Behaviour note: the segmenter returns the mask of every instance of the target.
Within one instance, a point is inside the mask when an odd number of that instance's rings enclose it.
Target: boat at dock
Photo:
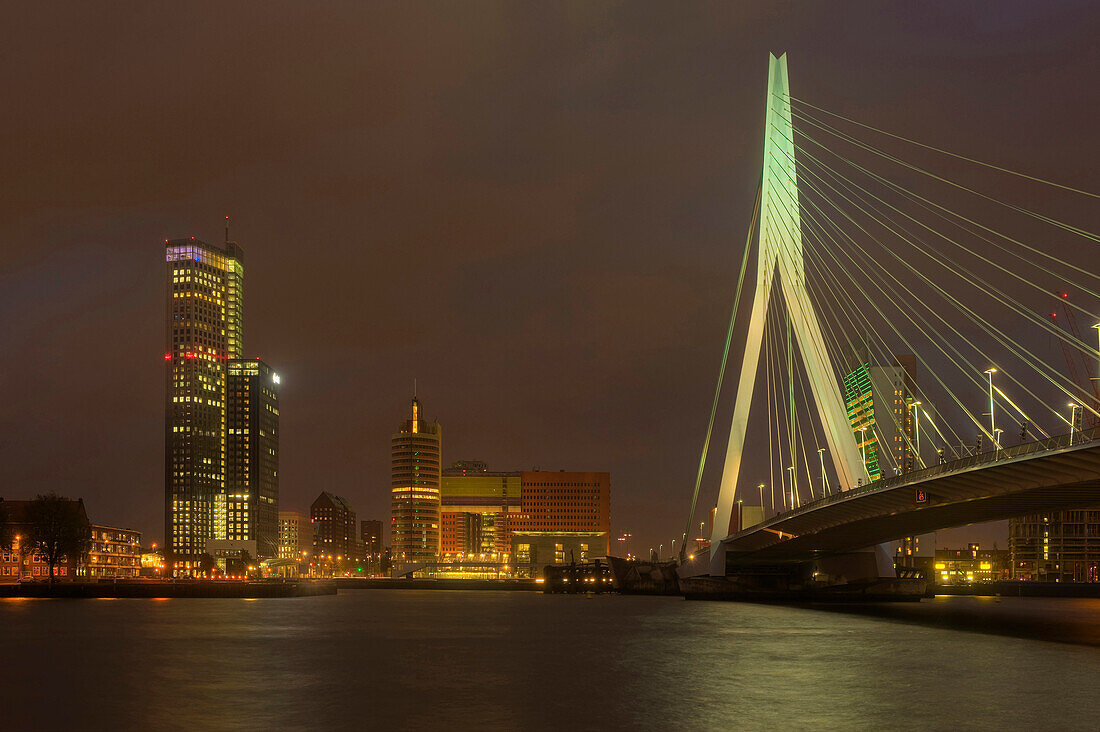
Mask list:
[[[617,557],[608,556],[607,560],[610,567],[612,584],[616,591],[622,594],[649,595],[682,595],[677,572],[677,561],[659,562],[631,560]]]

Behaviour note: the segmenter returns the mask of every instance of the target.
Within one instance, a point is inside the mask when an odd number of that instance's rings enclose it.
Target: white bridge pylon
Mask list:
[[[793,128],[790,111],[786,55],[770,55],[760,205],[756,285],[734,405],[732,424],[726,453],[711,541],[711,574],[725,574],[725,558],[719,543],[727,534],[734,506],[750,408],[752,402],[769,304],[776,275],[797,341],[841,491],[870,480],[867,469],[859,454],[839,386],[806,285],[795,159]]]

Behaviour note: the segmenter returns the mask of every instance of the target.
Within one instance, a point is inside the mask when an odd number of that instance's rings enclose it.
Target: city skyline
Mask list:
[[[655,18],[586,17],[591,37],[549,16],[537,23],[501,18],[506,34],[490,24],[463,26],[453,17],[389,17],[389,39],[373,38],[402,71],[370,75],[369,94],[347,69],[373,68],[374,56],[310,54],[326,84],[255,85],[255,74],[220,76],[229,63],[208,62],[164,39],[150,16],[83,18],[105,38],[127,35],[103,61],[120,90],[83,103],[97,146],[61,136],[62,149],[75,152],[60,171],[37,125],[53,116],[54,89],[83,100],[72,84],[103,85],[84,70],[19,91],[21,113],[6,122],[10,136],[26,138],[16,165],[61,174],[25,180],[2,204],[0,223],[6,254],[0,309],[15,332],[1,364],[6,430],[0,453],[14,489],[82,495],[105,515],[155,538],[161,531],[159,424],[164,382],[157,374],[162,292],[155,265],[160,240],[180,236],[215,240],[224,214],[248,250],[250,282],[249,341],[285,375],[283,440],[297,447],[282,471],[283,505],[304,509],[317,490],[331,483],[369,516],[387,516],[387,438],[415,371],[432,414],[448,424],[448,452],[502,466],[610,470],[616,477],[616,530],[630,530],[644,546],[677,535],[691,481],[736,265],[735,245],[749,213],[732,206],[750,193],[761,131],[758,107],[733,101],[760,95],[760,58],[774,45],[801,59],[797,89],[860,119],[1091,189],[1099,187],[1089,161],[1091,89],[1070,88],[1060,71],[1070,51],[1085,68],[1097,61],[1087,32],[1096,22],[1070,5],[1049,16],[1013,5],[995,20],[946,9],[934,22],[981,36],[980,49],[950,36],[928,40],[927,19],[868,11],[868,24],[889,31],[890,47],[820,10],[778,10],[759,34],[724,14],[672,20],[698,50],[645,44]],[[294,80],[298,67],[271,53],[273,31],[243,32],[252,16],[229,14],[226,26],[277,79]],[[447,62],[465,44],[485,44],[515,63],[516,75],[488,79]],[[209,111],[206,89],[220,102],[254,102],[242,120]],[[139,60],[152,59],[181,83],[152,89]],[[519,88],[516,79],[537,79],[551,58],[566,88],[543,82]],[[538,58],[523,50],[545,28],[554,29]],[[850,50],[839,56],[814,35],[842,37]],[[928,109],[970,109],[965,125]],[[1052,127],[1056,108],[1060,135],[1037,138],[1033,131]],[[40,58],[16,39],[13,57]],[[437,36],[452,44],[433,52],[424,39]],[[423,100],[442,97],[451,118]],[[27,18],[28,39],[45,21]],[[515,414],[536,415],[516,431]],[[584,174],[591,166],[607,170],[605,179]],[[1005,98],[1028,98],[1027,105],[997,103]],[[187,107],[202,111],[185,125]],[[134,115],[129,97],[145,100]],[[59,19],[71,33],[78,19]],[[563,112],[562,99],[582,100]],[[328,36],[345,37],[322,21]]]

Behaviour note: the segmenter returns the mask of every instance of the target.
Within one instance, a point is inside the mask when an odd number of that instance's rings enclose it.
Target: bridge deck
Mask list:
[[[820,499],[728,536],[721,544],[727,549],[746,552],[761,558],[800,557],[857,550],[905,536],[1034,513],[1100,505],[1100,428],[1007,448],[886,479]],[[924,493],[924,502],[918,502],[918,490]]]

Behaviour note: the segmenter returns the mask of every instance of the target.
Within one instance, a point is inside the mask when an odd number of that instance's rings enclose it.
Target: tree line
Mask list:
[[[0,549],[7,551],[17,550],[20,558],[30,555],[39,555],[48,565],[48,576],[51,587],[56,580],[55,569],[70,559],[78,564],[84,561],[90,545],[90,526],[82,501],[73,500],[52,492],[38,495],[33,500],[15,502],[0,500]]]

